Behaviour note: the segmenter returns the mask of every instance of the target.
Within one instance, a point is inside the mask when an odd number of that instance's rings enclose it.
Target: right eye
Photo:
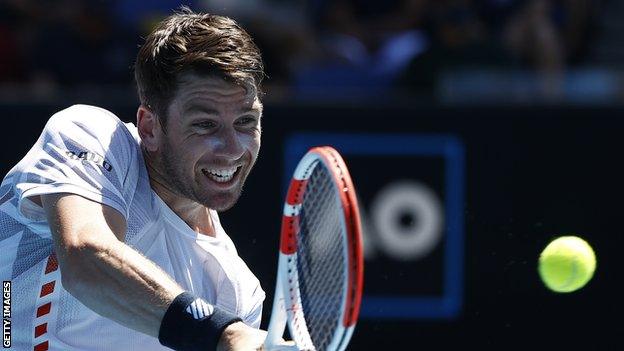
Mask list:
[[[216,127],[218,125],[213,121],[200,121],[202,122],[197,122],[193,124],[194,127],[202,129],[212,129]]]

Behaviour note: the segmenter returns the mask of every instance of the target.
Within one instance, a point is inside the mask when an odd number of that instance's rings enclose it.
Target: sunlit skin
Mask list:
[[[145,106],[138,107],[137,123],[152,188],[175,213],[197,232],[214,236],[214,228],[207,209],[223,211],[232,207],[240,196],[245,181],[257,158],[260,146],[262,105],[253,86],[246,88],[217,77],[209,77],[186,73],[179,78],[179,87],[169,106],[166,132],[161,126],[155,113]],[[206,170],[239,167],[231,181],[223,183],[216,182],[207,175]]]

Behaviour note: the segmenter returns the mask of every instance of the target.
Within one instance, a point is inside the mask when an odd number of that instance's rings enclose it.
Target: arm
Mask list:
[[[122,242],[126,231],[126,222],[124,217],[114,209],[91,201],[77,195],[63,194],[42,195],[42,201],[52,233],[55,250],[59,261],[63,287],[84,304],[97,313],[132,329],[157,337],[161,321],[169,305],[175,297],[184,291],[176,282],[152,262]]]
[[[72,194],[51,194],[42,196],[42,204],[46,212],[52,233],[55,251],[59,262],[63,287],[85,305],[97,313],[130,328],[158,338],[161,322],[168,307],[175,298],[184,291],[171,277],[151,261],[123,243],[126,226],[125,218],[114,209]],[[218,349],[223,350],[247,349],[252,345],[261,346],[264,340],[265,333],[238,322],[228,326],[221,336]]]

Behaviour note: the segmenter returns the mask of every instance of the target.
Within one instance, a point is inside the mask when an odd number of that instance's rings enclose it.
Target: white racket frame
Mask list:
[[[265,350],[271,350],[284,349],[277,346],[281,343],[284,332],[287,324],[297,350],[316,350],[313,344],[307,327],[301,302],[297,269],[297,250],[284,250],[281,244],[278,262],[277,279],[272,310],[265,345]],[[355,320],[351,321],[349,326],[344,325],[349,293],[348,287],[349,281],[349,268],[343,279],[343,292],[341,303],[341,315],[334,327],[333,337],[326,351],[340,351],[345,350],[355,327]],[[313,169],[321,162],[331,173],[333,168],[328,164],[327,154],[334,155],[340,158],[344,171],[348,173],[344,164],[337,151],[330,147],[320,147],[311,149],[301,160],[294,173],[293,181],[307,181]],[[284,206],[284,220],[291,219],[298,220],[301,204],[289,204],[287,200]],[[349,267],[349,251],[347,234],[341,237],[343,244],[343,258],[345,267]],[[343,233],[347,233],[347,229],[344,216],[340,216]],[[335,196],[338,207],[345,211],[343,204],[339,196]],[[361,255],[361,238],[357,238],[357,247]],[[357,218],[357,225],[359,229],[359,215],[356,208],[354,214]],[[359,310],[359,304],[361,296],[360,290],[356,308]],[[360,273],[360,286],[361,290],[361,271]],[[360,257],[359,265],[363,264]],[[336,187],[335,181],[331,183]]]

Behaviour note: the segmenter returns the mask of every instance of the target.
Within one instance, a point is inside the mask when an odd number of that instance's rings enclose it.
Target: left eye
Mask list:
[[[256,121],[255,120],[253,117],[241,117],[237,122],[237,124],[241,125],[245,125],[250,124]]]

